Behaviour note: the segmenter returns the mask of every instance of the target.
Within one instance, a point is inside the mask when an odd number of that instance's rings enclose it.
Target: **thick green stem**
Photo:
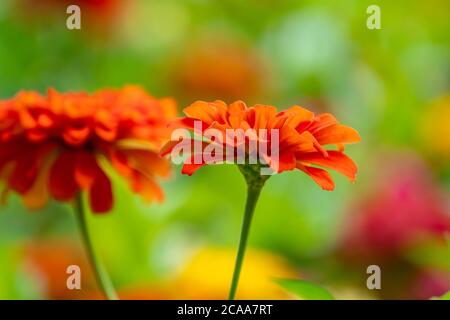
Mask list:
[[[75,208],[77,218],[84,246],[89,260],[92,268],[94,272],[95,277],[98,286],[108,300],[117,300],[118,298],[111,281],[108,275],[99,258],[96,254],[88,230],[86,213],[84,209],[82,196],[83,195],[79,194],[76,199]]]
[[[254,169],[247,166],[242,166],[240,169],[247,181],[247,196],[245,209],[241,231],[238,250],[236,258],[229,296],[229,300],[234,300],[236,293],[243,262],[247,245],[248,238],[253,215],[259,196],[265,181],[269,177],[261,177],[257,171],[256,175]]]

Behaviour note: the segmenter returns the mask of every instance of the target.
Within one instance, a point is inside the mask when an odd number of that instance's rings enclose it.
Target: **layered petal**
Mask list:
[[[300,163],[317,165],[327,168],[332,169],[348,177],[351,181],[355,181],[357,171],[357,167],[353,160],[351,159],[343,153],[338,151],[328,151],[328,156],[324,157],[321,153],[316,152],[310,153],[298,153],[296,156],[297,161],[302,162]]]
[[[90,205],[93,212],[98,213],[104,213],[110,211],[113,205],[112,185],[110,180],[101,168],[97,166],[96,171],[95,178],[91,187],[89,190],[89,195]]]
[[[72,200],[77,193],[78,189],[74,174],[75,168],[76,158],[74,153],[70,151],[63,151],[58,157],[55,161],[50,169],[49,182],[49,187],[50,193],[56,200],[65,201]]]
[[[202,159],[200,163],[196,163],[195,159],[195,155],[194,155],[190,157],[188,161],[185,162],[182,168],[182,174],[186,174],[190,176],[203,166],[207,164]]]
[[[304,172],[310,176],[323,190],[331,191],[334,190],[334,183],[329,173],[326,171],[322,169],[313,167],[305,166],[299,163],[298,162],[297,167],[298,169]]]
[[[75,180],[81,189],[87,189],[91,188],[95,181],[98,173],[99,168],[98,167],[97,160],[94,154],[82,150],[76,154],[76,161],[74,170],[74,174]]]
[[[269,166],[278,173],[296,168],[308,174],[319,185],[325,190],[334,190],[334,183],[328,172],[314,166],[320,166],[327,169],[333,169],[354,181],[356,176],[357,168],[354,162],[343,153],[345,144],[359,142],[360,137],[357,131],[347,126],[340,124],[334,116],[328,113],[316,115],[312,112],[299,106],[294,106],[284,111],[277,113],[276,107],[265,105],[256,105],[248,108],[241,100],[228,105],[198,101],[185,109],[186,117],[177,122],[183,127],[190,129],[195,128],[195,121],[199,121],[203,129],[195,134],[203,134],[205,130],[211,128],[218,129],[224,136],[211,140],[203,135],[185,140],[167,142],[161,151],[161,155],[168,155],[176,148],[188,147],[192,152],[192,147],[196,142],[202,144],[201,154],[191,152],[189,157],[184,161],[182,173],[191,175],[206,164],[203,160],[208,154],[213,144],[223,147],[223,158],[216,162],[228,162],[229,158],[225,159],[225,155],[229,148],[233,151],[232,155],[237,164],[239,151],[245,150],[246,159],[254,159],[257,155],[257,163],[245,163],[250,165],[254,164],[260,167]],[[339,151],[326,149],[326,145],[335,144]],[[238,130],[245,133],[244,140],[235,138],[239,135]],[[194,156],[203,161],[197,163],[193,162]],[[227,140],[231,135],[234,139]],[[254,130],[248,133],[248,129]]]
[[[354,129],[343,125],[338,124],[326,127],[315,132],[314,135],[319,143],[322,145],[334,144],[355,143],[361,140],[359,133]]]

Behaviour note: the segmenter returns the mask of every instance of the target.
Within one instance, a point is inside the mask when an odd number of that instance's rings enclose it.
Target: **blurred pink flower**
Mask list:
[[[429,168],[414,152],[403,152],[405,153],[382,154],[373,162],[381,164],[373,169],[375,178],[371,179],[371,184],[367,193],[361,196],[345,220],[347,224],[337,252],[339,260],[348,268],[358,273],[372,263],[378,265],[382,268],[382,289],[373,294],[382,299],[426,299],[440,295],[449,290],[449,279],[437,265],[423,257],[420,250],[432,245],[444,250],[450,233],[449,199],[434,179]],[[365,286],[365,274],[360,275],[364,278],[357,277],[357,285]],[[414,260],[417,255],[421,255],[422,261]],[[437,254],[431,250],[432,255]],[[434,260],[440,258],[433,256]]]
[[[436,271],[425,271],[418,275],[411,287],[410,291],[413,296],[418,299],[428,299],[431,297],[436,297],[440,296],[444,294],[449,290],[450,282],[450,275],[447,273]]]
[[[448,208],[448,200],[433,179],[425,164],[413,154],[402,154],[391,156],[383,156],[382,166],[375,171],[378,179],[368,195],[364,197],[356,205],[348,221],[352,221],[345,233],[343,246],[346,253],[359,256],[388,256],[397,254],[404,249],[408,248],[425,239],[434,238],[445,240],[445,234],[450,232],[450,217]]]

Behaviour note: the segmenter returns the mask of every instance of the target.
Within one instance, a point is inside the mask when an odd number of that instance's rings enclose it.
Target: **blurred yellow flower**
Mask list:
[[[435,100],[425,111],[421,133],[423,141],[427,150],[433,154],[436,158],[440,158],[446,164],[450,159],[450,94],[448,94]]]
[[[195,254],[190,262],[185,265],[174,281],[173,287],[176,291],[176,299],[226,299],[228,294],[230,281],[232,275],[236,253],[234,249],[218,248],[210,247],[202,249]],[[278,278],[298,278],[298,272],[282,258],[273,254],[261,251],[249,250],[246,256],[246,262],[243,267],[240,279],[240,284],[237,293],[237,299],[286,299],[293,298],[272,280]]]
[[[199,250],[184,264],[180,266],[179,272],[175,276],[165,280],[161,280],[150,283],[142,282],[120,288],[118,292],[120,299],[146,300],[171,299],[226,299],[234,265],[235,253],[234,249],[207,247]],[[26,245],[24,249],[27,271],[43,284],[42,291],[43,297],[50,299],[104,299],[103,295],[96,288],[94,279],[85,256],[75,243],[61,239],[49,241],[41,240]],[[283,299],[296,298],[285,291],[272,280],[276,278],[298,278],[299,274],[289,263],[279,256],[263,251],[249,250],[246,262],[243,267],[239,288],[237,294],[237,299]],[[66,267],[72,264],[79,265],[84,272],[82,290],[68,290],[66,286]]]

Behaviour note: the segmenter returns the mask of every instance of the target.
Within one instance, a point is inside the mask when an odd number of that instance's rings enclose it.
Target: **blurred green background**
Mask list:
[[[270,178],[259,202],[250,236],[250,247],[280,257],[303,279],[309,279],[329,289],[338,298],[429,298],[448,291],[450,282],[449,211],[450,163],[450,19],[450,4],[447,0],[403,1],[341,0],[337,1],[263,0],[147,0],[58,1],[54,0],[5,0],[0,2],[0,99],[9,98],[21,90],[37,90],[44,93],[50,86],[62,91],[93,90],[130,84],[140,84],[156,97],[169,96],[177,98],[179,110],[198,99],[244,100],[249,103],[273,104],[282,110],[296,103],[317,112],[332,112],[344,123],[357,129],[363,138],[362,143],[346,148],[359,167],[358,181],[354,185],[334,173],[336,191],[323,191],[301,172],[291,172]],[[237,245],[245,196],[245,184],[236,167],[232,166],[204,167],[192,177],[179,175],[180,168],[174,168],[173,178],[163,183],[166,196],[164,204],[147,206],[130,193],[119,178],[114,179],[116,205],[111,215],[91,216],[90,223],[96,245],[119,292],[140,288],[146,298],[164,297],[152,288],[167,287],[168,297],[190,297],[202,285],[193,281],[181,290],[174,280],[201,247],[232,251]],[[0,299],[12,299],[92,297],[92,291],[75,294],[64,288],[66,276],[63,261],[76,264],[81,247],[71,206],[53,203],[42,212],[27,212],[15,195],[0,208]],[[369,290],[366,286],[366,267],[371,264],[381,265],[382,290]],[[66,8],[69,3],[81,6],[81,30],[67,30],[66,25]],[[375,3],[381,7],[381,30],[368,30],[366,7]],[[205,281],[214,282],[217,275],[213,266],[205,264]],[[263,260],[256,268],[271,268]]]

